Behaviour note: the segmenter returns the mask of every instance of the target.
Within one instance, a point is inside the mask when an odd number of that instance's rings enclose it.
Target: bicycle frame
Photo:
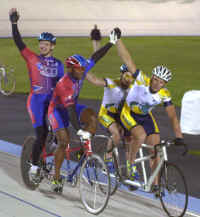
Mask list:
[[[162,143],[155,146],[151,146],[146,144],[142,144],[140,149],[139,150],[139,157],[136,158],[134,163],[137,164],[141,163],[143,179],[144,179],[144,183],[142,183],[138,181],[132,181],[128,179],[121,181],[125,184],[134,186],[138,187],[142,189],[146,192],[150,192],[153,182],[157,176],[158,176],[161,169],[165,162],[168,161],[167,151],[167,147],[166,146],[171,144],[167,144],[160,142]],[[149,178],[147,176],[147,172],[145,166],[145,162],[150,160],[156,157],[158,154],[159,160],[159,162],[157,166],[153,172],[151,174]],[[156,153],[157,154],[152,154],[145,156],[144,155],[144,148],[150,149],[155,151]],[[117,147],[115,147],[114,146],[113,151],[117,157],[118,163],[118,167],[119,165],[119,155]],[[102,138],[109,139],[109,137],[104,135],[96,135],[96,137]],[[110,175],[113,176],[113,174]]]
[[[141,163],[143,179],[144,179],[144,183],[141,183],[137,181],[126,180],[122,181],[126,184],[138,187],[142,189],[146,192],[150,192],[153,182],[158,175],[161,169],[164,164],[164,162],[168,161],[167,153],[167,149],[165,145],[161,146],[159,145],[155,147],[144,144],[143,143],[141,147],[139,150],[139,157],[135,159],[135,164],[137,164]],[[157,153],[160,159],[159,158],[159,162],[155,169],[151,174],[149,178],[147,176],[147,172],[145,166],[145,161],[148,161],[156,157],[156,153],[155,155],[151,154],[146,156],[144,156],[144,148],[150,149],[154,149]]]
[[[67,169],[68,171],[71,170],[70,163],[70,153],[73,152],[79,151],[83,146],[84,152],[84,153],[78,163],[75,167],[69,175],[68,173],[67,180],[68,182],[72,182],[73,180],[74,175],[77,173],[78,169],[79,169],[86,158],[87,157],[91,155],[92,155],[91,141],[89,140],[85,140],[87,141],[81,141],[81,144],[77,147],[71,147],[69,143],[65,151],[67,164]],[[53,154],[47,154],[45,149],[44,147],[42,157],[44,161],[45,161],[47,157],[53,156]]]
[[[82,164],[84,162],[85,158],[91,155],[92,153],[91,145],[91,141],[89,140],[85,140],[87,141],[83,141],[83,143],[84,153],[76,166],[72,171],[72,173],[68,175],[67,180],[67,181],[71,182],[73,179],[73,177],[77,172],[79,168]],[[70,153],[72,152],[79,151],[81,149],[81,145],[78,147],[70,147],[70,145],[69,143],[66,149],[67,168],[68,170],[72,169],[70,167]]]

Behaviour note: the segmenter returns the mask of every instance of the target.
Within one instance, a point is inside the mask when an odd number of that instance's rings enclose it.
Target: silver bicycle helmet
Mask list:
[[[153,69],[152,74],[163,80],[167,82],[170,80],[171,80],[172,76],[172,74],[170,70],[166,67],[161,65],[162,66],[157,66]]]

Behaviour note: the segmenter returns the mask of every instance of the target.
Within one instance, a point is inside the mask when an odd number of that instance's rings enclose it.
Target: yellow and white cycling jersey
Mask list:
[[[115,80],[109,79],[111,78],[106,78],[107,84],[106,88],[105,86],[104,89],[104,94],[102,102],[99,113],[99,120],[101,124],[107,128],[108,127],[115,121],[118,114],[118,110],[120,106],[120,104],[127,94],[127,91],[129,90],[126,90],[120,87],[120,81],[119,79]]]
[[[160,91],[156,93],[151,93],[149,88],[150,84],[150,78],[145,74],[141,71],[138,71],[137,76],[135,79],[134,83],[130,86],[129,92],[127,96],[125,106],[129,108],[130,110],[136,114],[145,115],[149,113],[155,106],[160,104],[162,103],[166,104],[171,103],[171,96],[169,91],[165,88],[160,89]]]

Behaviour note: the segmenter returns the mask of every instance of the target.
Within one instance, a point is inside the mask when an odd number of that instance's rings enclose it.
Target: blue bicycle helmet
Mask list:
[[[77,54],[74,55],[69,57],[65,60],[65,63],[67,67],[71,67],[71,66],[79,68],[80,67],[84,67],[84,68],[86,67],[88,63],[86,59],[82,56]]]
[[[39,41],[48,41],[52,43],[52,44],[56,44],[56,37],[52,34],[47,32],[43,32],[43,34],[42,32],[38,38]]]
[[[127,66],[124,64],[123,63],[120,67],[120,72],[124,73],[125,72],[129,71]]]

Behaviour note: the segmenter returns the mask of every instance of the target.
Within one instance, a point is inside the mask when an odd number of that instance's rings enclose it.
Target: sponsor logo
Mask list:
[[[45,76],[46,77],[57,77],[58,73],[57,67],[56,66],[52,67],[54,66],[49,67],[39,62],[39,63],[36,64],[37,67],[41,75]]]
[[[40,91],[43,87],[35,85],[33,87],[34,92]]]

